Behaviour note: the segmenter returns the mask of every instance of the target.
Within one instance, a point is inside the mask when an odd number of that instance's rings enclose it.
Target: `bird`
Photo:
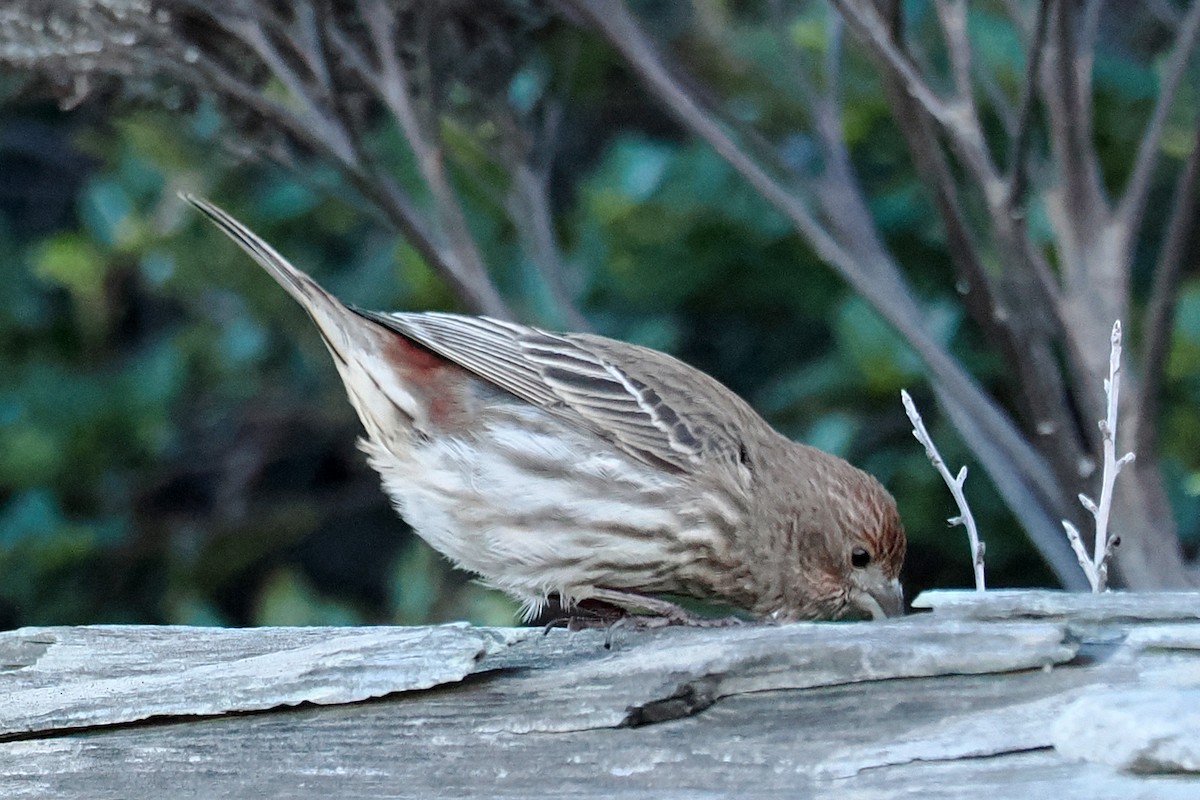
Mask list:
[[[837,456],[789,439],[772,428],[750,405],[716,379],[663,352],[590,333],[558,333],[501,319],[444,312],[376,312],[345,305],[223,209],[199,196],[182,196],[236,243],[303,307],[320,333],[365,431],[358,443],[396,510],[420,537],[456,565],[518,601],[527,620],[553,605],[570,610],[597,604],[625,616],[658,619],[670,624],[702,624],[706,618],[671,598],[690,598],[733,607],[756,620],[783,623],[802,620],[876,619],[903,614],[903,593],[899,578],[907,543],[894,498],[877,479]]]

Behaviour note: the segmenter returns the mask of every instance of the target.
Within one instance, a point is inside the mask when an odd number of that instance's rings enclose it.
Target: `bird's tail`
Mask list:
[[[355,323],[357,315],[303,272],[292,265],[264,240],[221,208],[203,198],[187,193],[180,193],[180,197],[203,213],[271,275],[308,313],[316,324],[324,340],[336,359],[343,360],[350,355],[354,345],[360,343],[350,341],[363,326]]]
[[[310,277],[293,266],[257,235],[220,208],[204,199],[188,194],[181,194],[182,198],[200,210],[271,275],[304,308],[315,323],[334,361],[351,401],[366,429],[370,440],[377,442],[392,442],[397,432],[410,426],[413,420],[425,417],[426,409],[405,377],[411,356],[418,350],[416,345],[404,346],[398,334],[354,311],[325,290]],[[434,358],[422,351],[423,359]]]

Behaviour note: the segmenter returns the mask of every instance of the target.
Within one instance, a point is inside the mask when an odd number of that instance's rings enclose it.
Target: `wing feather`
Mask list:
[[[612,355],[592,347],[600,338],[550,332],[485,317],[472,317],[435,312],[386,314],[355,309],[360,314],[394,330],[517,397],[547,409],[593,431],[641,460],[690,472],[704,455],[706,437],[694,429],[698,423],[663,397],[664,386],[652,387],[653,376],[616,362]],[[653,353],[656,358],[668,359],[678,376],[694,375],[719,387],[704,375],[661,354]],[[674,387],[682,401],[699,385]],[[610,345],[628,348],[635,354],[654,352],[612,341]]]

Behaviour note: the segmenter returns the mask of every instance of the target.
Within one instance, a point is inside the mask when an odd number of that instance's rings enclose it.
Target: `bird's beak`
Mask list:
[[[874,619],[904,616],[904,603],[903,590],[897,578],[885,581],[881,581],[867,589],[853,592],[851,596],[851,604],[860,611]]]

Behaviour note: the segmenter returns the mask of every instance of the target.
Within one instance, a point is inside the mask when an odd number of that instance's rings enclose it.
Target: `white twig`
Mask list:
[[[1063,520],[1063,526],[1094,593],[1104,592],[1106,588],[1109,564],[1115,547],[1119,544],[1119,537],[1109,537],[1108,526],[1115,480],[1123,467],[1134,460],[1134,452],[1129,452],[1117,459],[1115,442],[1117,429],[1122,329],[1118,319],[1112,328],[1109,376],[1104,383],[1106,398],[1106,418],[1099,422],[1103,443],[1103,466],[1100,498],[1098,503],[1080,493],[1079,499],[1084,508],[1093,516],[1095,523],[1095,536],[1093,554],[1089,559],[1078,531],[1070,522]]]
[[[1093,591],[1098,591],[1094,588],[1098,585],[1098,577],[1091,559],[1087,554],[1086,547],[1076,527],[1069,521],[1063,519],[1062,523],[1069,541]]]
[[[927,456],[950,490],[959,510],[959,515],[948,519],[949,525],[962,525],[966,530],[971,550],[976,590],[981,592],[986,590],[984,561],[985,545],[979,538],[974,519],[964,494],[963,488],[967,474],[967,466],[962,466],[956,477],[952,476],[928,433],[911,397],[906,390],[901,390],[901,398],[907,414],[913,425],[913,436],[924,446]]]

